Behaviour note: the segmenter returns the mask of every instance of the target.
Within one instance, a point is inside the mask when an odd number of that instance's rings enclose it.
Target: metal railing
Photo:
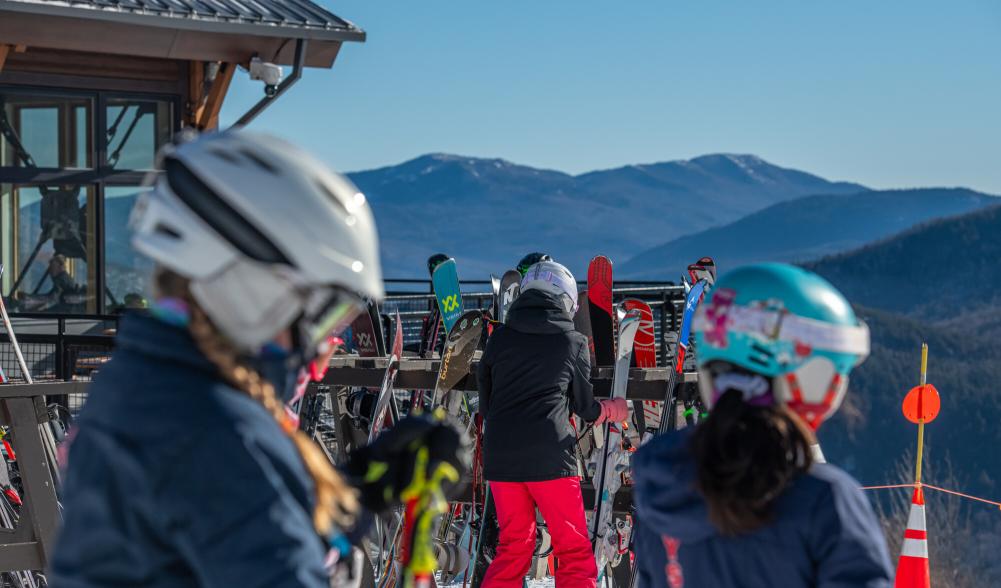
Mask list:
[[[121,315],[56,314],[44,313],[14,313],[11,317],[27,362],[36,379],[54,381],[88,381],[109,357],[114,347],[114,337]],[[656,340],[658,344],[658,365],[664,367],[674,355],[684,298],[683,287],[670,282],[618,282],[613,291],[616,302],[626,298],[638,298],[648,303],[653,313]],[[383,325],[389,332],[392,317],[398,310],[402,320],[405,345],[416,345],[419,340],[422,322],[436,303],[428,280],[386,280],[387,296],[380,308],[384,321]],[[487,280],[461,281],[463,305],[467,309],[488,309],[492,306],[493,296]],[[0,367],[13,382],[22,381],[20,370],[6,335],[0,332]],[[55,399],[74,410],[83,399],[76,398]]]

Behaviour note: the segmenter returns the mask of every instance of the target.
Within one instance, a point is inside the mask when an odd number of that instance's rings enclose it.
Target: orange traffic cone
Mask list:
[[[914,492],[900,557],[898,563],[895,582],[895,588],[930,588],[930,570],[928,556],[928,548],[923,493],[921,487],[917,486]]]

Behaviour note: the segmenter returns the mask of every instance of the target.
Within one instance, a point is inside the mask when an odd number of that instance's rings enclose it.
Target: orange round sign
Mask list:
[[[907,394],[902,405],[902,410],[905,417],[913,423],[918,424],[921,420],[925,423],[933,421],[939,413],[940,409],[940,397],[936,388],[930,384],[922,385],[912,388]]]

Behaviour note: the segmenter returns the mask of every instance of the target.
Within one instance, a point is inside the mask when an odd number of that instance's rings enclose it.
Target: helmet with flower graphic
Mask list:
[[[708,408],[728,390],[741,390],[746,402],[753,405],[786,404],[814,430],[838,409],[846,391],[850,372],[866,358],[869,352],[869,334],[867,326],[859,320],[844,296],[822,277],[794,266],[777,263],[763,263],[741,267],[722,276],[696,316],[695,327],[701,394]]]

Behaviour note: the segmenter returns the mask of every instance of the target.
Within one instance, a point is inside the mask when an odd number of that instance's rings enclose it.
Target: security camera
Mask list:
[[[249,76],[251,80],[259,80],[264,82],[265,86],[265,93],[269,96],[273,96],[277,90],[277,86],[281,81],[283,76],[283,72],[281,67],[273,63],[263,61],[258,57],[253,57],[250,62],[249,67]]]

